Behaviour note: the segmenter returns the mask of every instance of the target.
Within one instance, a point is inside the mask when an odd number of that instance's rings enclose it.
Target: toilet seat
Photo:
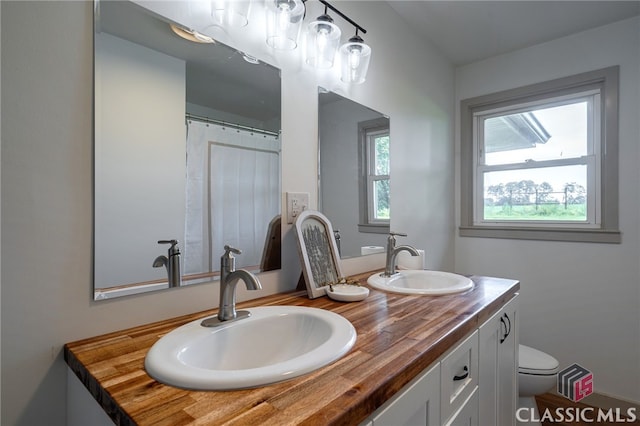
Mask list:
[[[555,358],[548,354],[539,350],[520,344],[519,347],[519,373],[533,375],[556,375],[559,369],[559,363]]]

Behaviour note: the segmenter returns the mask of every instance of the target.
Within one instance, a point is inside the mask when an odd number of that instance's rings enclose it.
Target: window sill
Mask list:
[[[390,230],[390,224],[359,224],[358,227],[359,232],[364,233],[389,234]]]
[[[583,229],[560,228],[554,229],[544,228],[516,228],[512,227],[460,226],[458,234],[462,237],[496,238],[509,239],[534,240],[575,242],[596,243],[604,243],[619,244],[622,240],[622,235],[619,230]]]

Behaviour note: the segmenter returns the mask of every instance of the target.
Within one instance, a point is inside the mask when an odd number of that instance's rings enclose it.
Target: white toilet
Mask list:
[[[535,396],[546,392],[553,388],[557,385],[557,374],[559,370],[559,363],[555,358],[548,354],[539,350],[520,344],[519,347],[519,369],[518,373],[519,387],[519,395],[518,408],[525,408],[529,409],[524,413],[528,419],[533,420],[540,418],[535,400]],[[535,421],[530,421],[525,424],[532,425],[536,425]]]

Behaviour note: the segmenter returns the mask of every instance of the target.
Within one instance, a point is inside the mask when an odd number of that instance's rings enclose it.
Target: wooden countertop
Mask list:
[[[391,294],[372,289],[365,301],[350,303],[333,301],[325,297],[311,300],[302,292],[279,294],[240,303],[238,307],[277,305],[297,305],[327,309],[340,314],[352,322],[357,331],[357,341],[351,351],[335,363],[298,378],[260,388],[235,391],[188,391],[161,384],[147,375],[144,369],[144,358],[149,348],[161,337],[175,328],[196,319],[213,315],[217,310],[205,311],[66,344],[63,352],[67,364],[116,424],[129,425],[184,425],[188,424],[279,425],[291,424],[322,425],[357,425],[418,374],[493,314],[517,292],[520,286],[518,281],[485,277],[471,276],[476,286],[464,294],[432,297]],[[355,277],[365,281],[370,272]]]

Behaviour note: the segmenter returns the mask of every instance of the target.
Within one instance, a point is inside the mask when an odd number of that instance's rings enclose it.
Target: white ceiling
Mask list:
[[[635,16],[640,14],[640,0],[614,1],[534,1],[522,0],[500,1],[464,1],[460,0],[438,1],[420,1],[388,0],[391,7],[413,27],[415,31],[429,39],[442,53],[456,65],[463,65],[493,56],[533,45]]]

